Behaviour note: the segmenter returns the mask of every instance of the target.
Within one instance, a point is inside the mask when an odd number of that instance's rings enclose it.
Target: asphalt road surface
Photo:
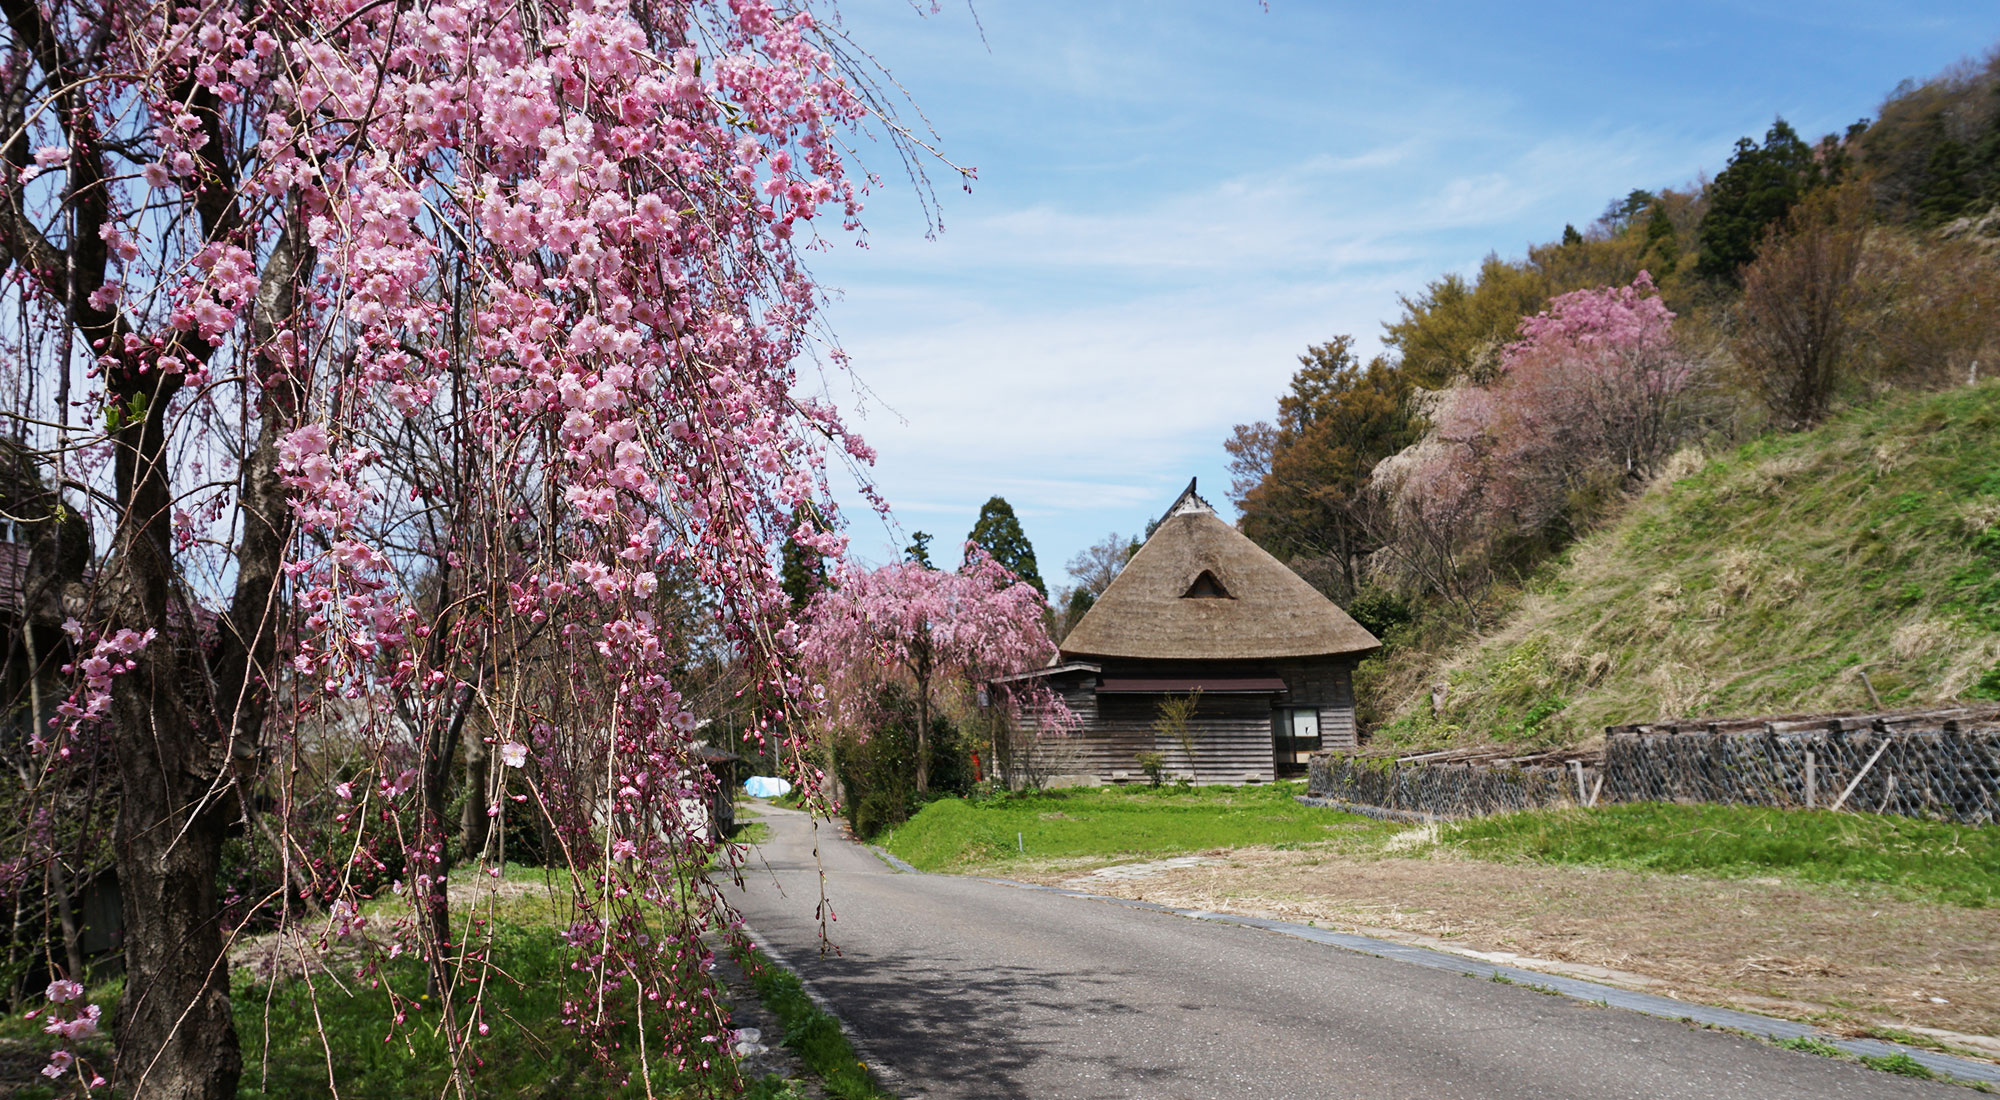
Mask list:
[[[744,889],[732,895],[750,926],[828,1000],[871,1054],[902,1077],[904,1100],[980,1100],[1458,1098],[1485,1100],[1720,1098],[1967,1097],[1962,1086],[1914,1080],[1722,1033],[1260,931],[965,878],[897,873],[868,851],[798,813],[759,807],[773,835],[751,854]],[[834,916],[828,936],[839,955],[820,953],[820,872]]]

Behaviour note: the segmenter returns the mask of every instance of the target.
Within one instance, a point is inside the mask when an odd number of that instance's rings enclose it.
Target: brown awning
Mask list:
[[[1192,677],[1170,678],[1107,678],[1097,690],[1099,694],[1191,694],[1198,691],[1204,694],[1274,694],[1286,691],[1284,681],[1277,677]]]

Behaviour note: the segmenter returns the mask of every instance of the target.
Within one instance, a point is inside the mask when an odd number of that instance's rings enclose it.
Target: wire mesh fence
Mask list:
[[[1521,757],[1480,750],[1389,759],[1320,754],[1310,761],[1307,797],[1322,803],[1380,809],[1395,817],[1460,817],[1558,806],[1650,801],[1723,803],[1789,808],[1849,809],[1988,825],[2000,817],[2000,705],[1886,713],[1698,720],[1611,727],[1599,753],[1555,753]]]

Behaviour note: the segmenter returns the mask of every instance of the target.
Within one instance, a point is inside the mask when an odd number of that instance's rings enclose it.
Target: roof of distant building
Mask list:
[[[1095,658],[1160,659],[1257,659],[1358,654],[1380,648],[1379,640],[1289,568],[1217,516],[1191,481],[1147,540],[1060,645],[1062,659]]]

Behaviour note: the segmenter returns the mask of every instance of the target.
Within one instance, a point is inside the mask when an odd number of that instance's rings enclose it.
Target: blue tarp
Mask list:
[[[744,789],[749,796],[759,798],[777,798],[787,794],[792,788],[792,784],[781,778],[762,776],[752,776],[744,782]]]

